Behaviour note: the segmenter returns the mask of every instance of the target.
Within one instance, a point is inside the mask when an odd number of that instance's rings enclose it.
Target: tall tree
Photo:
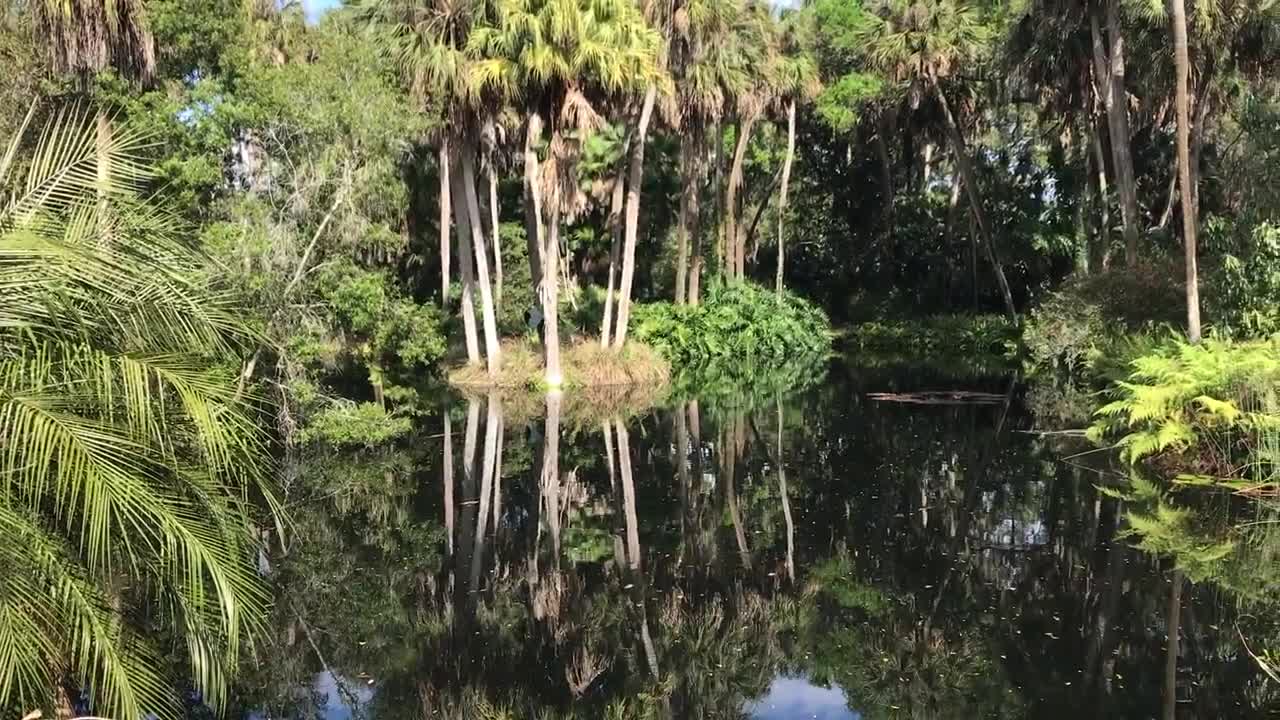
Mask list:
[[[980,185],[961,126],[947,94],[946,85],[954,70],[982,63],[991,49],[992,28],[980,10],[965,0],[939,0],[926,4],[905,0],[882,0],[861,32],[871,62],[890,78],[905,84],[912,94],[933,96],[939,108],[958,172],[985,252],[992,266],[1008,315],[1016,317],[1012,293],[997,252]]]
[[[1112,151],[1112,158],[1117,189],[1120,200],[1127,265],[1132,266],[1138,262],[1139,224],[1136,181],[1133,164],[1126,84],[1125,36],[1120,14],[1120,0],[1099,0],[1091,5],[1090,18],[1096,76],[1102,85],[1099,89],[1105,109]]]
[[[804,50],[796,32],[796,23],[792,22],[783,31],[781,52],[777,55],[772,73],[777,103],[784,107],[787,132],[786,148],[783,162],[777,212],[777,253],[775,287],[776,293],[781,296],[784,283],[785,251],[785,228],[787,217],[790,181],[795,152],[796,134],[796,114],[798,102],[811,100],[820,90],[816,66],[811,56]]]
[[[1177,141],[1178,175],[1181,198],[1185,268],[1185,291],[1189,341],[1197,344],[1201,338],[1201,329],[1197,258],[1197,210],[1192,182],[1190,143],[1190,115],[1188,89],[1190,70],[1186,14],[1184,0],[1169,0],[1171,13],[1176,81],[1175,101],[1177,120]]]
[[[154,42],[148,27],[143,0],[36,0],[29,4],[35,16],[39,36],[51,55],[54,72],[73,75],[81,87],[85,89],[98,73],[111,68],[128,81],[150,84],[154,77],[156,66]],[[110,183],[111,116],[107,108],[99,106],[95,119],[98,149],[97,171],[102,210],[107,210],[106,195]],[[99,212],[100,220],[106,221],[105,213]]]
[[[482,90],[522,96],[527,128],[538,129],[543,114],[548,125],[547,160],[538,179],[530,176],[526,167],[526,193],[531,199],[540,194],[541,217],[534,218],[538,235],[544,235],[540,294],[543,300],[545,361],[544,381],[552,388],[563,383],[559,359],[558,308],[561,223],[574,220],[587,204],[578,181],[578,168],[585,140],[604,124],[597,107],[612,98],[650,88],[661,79],[658,63],[659,36],[646,23],[638,7],[624,0],[577,0],[568,3],[549,0],[520,0],[500,5],[492,22],[475,32],[468,47],[477,59],[473,79]],[[623,285],[627,279],[624,265]]]

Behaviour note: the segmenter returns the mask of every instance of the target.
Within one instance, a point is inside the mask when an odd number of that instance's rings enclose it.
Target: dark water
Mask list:
[[[1182,586],[1172,687],[1167,653],[1172,574],[1168,562],[1134,548],[1124,537],[1126,502],[1097,491],[1122,480],[1104,455],[1056,436],[1035,435],[1019,382],[999,376],[958,379],[919,372],[835,368],[815,388],[798,394],[677,400],[623,421],[611,417],[604,401],[457,399],[449,409],[451,463],[443,460],[445,418],[434,409],[416,418],[416,433],[390,448],[308,449],[288,490],[295,526],[292,544],[271,565],[282,594],[259,667],[252,668],[242,701],[257,717],[640,718],[1165,718],[1170,691],[1176,717],[1274,717],[1280,696],[1242,646],[1238,626],[1248,615],[1237,598],[1209,581]],[[958,390],[978,394],[931,396],[923,403],[871,394]]]

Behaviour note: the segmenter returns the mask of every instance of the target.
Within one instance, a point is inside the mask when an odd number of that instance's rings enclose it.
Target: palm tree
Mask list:
[[[797,102],[812,100],[820,89],[815,62],[800,46],[793,26],[784,29],[783,42],[783,52],[777,55],[772,73],[777,100],[784,105],[787,124],[787,141],[781,177],[777,215],[777,253],[775,291],[781,297],[784,282],[785,246],[784,230],[789,194],[789,183],[795,151]]]
[[[448,233],[452,213],[462,281],[461,309],[469,364],[481,363],[480,346],[474,308],[478,272],[489,372],[495,375],[501,365],[483,227],[480,221],[474,174],[480,106],[471,84],[471,61],[464,49],[481,8],[473,3],[448,0],[361,0],[353,5],[354,17],[377,33],[385,51],[396,59],[405,82],[424,108],[428,97],[454,112],[448,131],[439,138],[441,218],[440,236],[442,268],[442,294],[447,296],[449,264]],[[472,164],[473,170],[468,194],[462,164],[464,160]]]
[[[168,634],[186,647],[191,678],[208,704],[220,709],[226,701],[229,675],[264,617],[268,596],[257,572],[251,498],[267,497],[265,441],[235,390],[234,359],[248,338],[226,296],[210,288],[211,267],[188,251],[165,212],[140,201],[135,193],[150,176],[134,162],[145,143],[127,130],[111,135],[105,148],[90,117],[71,109],[60,113],[28,156],[26,178],[12,175],[22,148],[16,137],[0,162],[0,284],[7,298],[0,316],[0,490],[0,658],[0,707],[71,711],[71,698],[85,690],[94,714],[130,720],[182,716],[182,700],[165,672],[172,650],[157,639]],[[103,243],[105,234],[128,242]],[[104,158],[111,172],[97,171]]]
[[[913,94],[930,93],[938,103],[964,190],[986,254],[993,267],[1007,312],[1012,317],[1017,317],[1012,295],[996,251],[988,217],[984,208],[981,188],[973,168],[966,141],[946,92],[945,83],[956,68],[973,66],[982,61],[991,35],[981,12],[965,0],[936,0],[928,4],[909,0],[880,0],[862,33],[870,61],[889,78],[906,84]]]
[[[726,108],[726,97],[733,97],[748,83],[748,74],[731,43],[723,42],[732,32],[743,10],[742,0],[683,0],[673,10],[670,55],[681,118],[680,166],[681,170],[681,201],[676,232],[678,247],[675,296],[677,303],[698,304],[703,263],[701,190],[707,171],[708,141],[718,138],[718,127]]]
[[[1184,0],[1170,0],[1176,76],[1176,97],[1178,174],[1182,208],[1186,282],[1185,288],[1188,323],[1188,336],[1191,343],[1199,343],[1201,336],[1200,308],[1198,286],[1197,247],[1197,216],[1191,172],[1188,84],[1190,71],[1186,16]]]
[[[468,46],[476,63],[473,78],[479,91],[523,97],[527,131],[526,148],[536,148],[535,132],[541,133],[544,120],[549,131],[548,158],[539,178],[529,163],[537,160],[526,151],[526,203],[542,211],[533,220],[535,234],[541,241],[541,294],[544,310],[545,382],[551,387],[559,387],[563,381],[559,360],[558,305],[560,231],[562,221],[572,222],[587,204],[576,175],[584,142],[604,124],[595,106],[612,97],[625,96],[657,84],[661,77],[657,64],[658,36],[645,22],[638,8],[625,0],[576,0],[570,3],[547,0],[517,0],[499,5],[494,22],[475,31]],[[632,168],[638,151],[643,162],[642,141],[633,142]],[[625,338],[622,301],[616,331]],[[627,291],[629,278],[624,260],[622,287]],[[638,208],[638,195],[628,204]]]
[[[725,192],[725,220],[721,254],[724,273],[727,278],[741,280],[745,274],[745,239],[739,230],[741,210],[738,195],[744,181],[744,162],[755,125],[773,98],[773,90],[768,72],[749,73],[749,68],[770,68],[775,52],[771,30],[771,20],[766,9],[752,2],[739,16],[739,21],[728,36],[720,41],[734,48],[734,61],[742,67],[748,80],[744,85],[736,88],[735,104],[738,121],[733,158]]]
[[[147,25],[143,0],[37,0],[29,5],[35,17],[38,35],[51,55],[53,72],[73,76],[82,87],[87,87],[92,79],[104,70],[113,69],[125,79],[147,85],[153,81],[156,66],[154,42]],[[108,175],[111,165],[107,158],[111,144],[111,121],[107,108],[99,108],[96,117],[97,142],[99,147],[98,182],[104,188],[100,195],[104,197],[112,179]]]

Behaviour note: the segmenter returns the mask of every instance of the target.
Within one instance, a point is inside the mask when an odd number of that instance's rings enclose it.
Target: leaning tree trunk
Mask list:
[[[467,212],[470,220],[471,232],[482,303],[482,313],[489,375],[495,379],[501,368],[501,353],[497,331],[495,309],[490,277],[486,246],[476,190],[473,152],[473,148],[464,143],[461,155],[461,166]]]
[[[449,148],[447,139],[442,139],[439,149],[439,233],[441,272],[441,304],[444,308],[448,303],[450,284],[450,245],[451,205]]]
[[[743,182],[744,165],[746,153],[757,114],[751,111],[740,124],[725,197],[725,252],[724,263],[726,275],[733,279],[741,280],[744,276],[745,248],[738,231],[738,194]]]
[[[982,202],[982,194],[972,167],[965,142],[945,94],[940,85],[935,81],[931,84],[942,109],[947,132],[953,148],[953,154],[963,182],[965,192],[969,200],[972,214],[980,232],[988,259],[992,264],[1007,312],[1012,320],[1018,319],[1010,288],[1001,263],[998,258],[994,245],[994,240]]]
[[[775,290],[777,295],[780,299],[783,291],[785,254],[784,247],[784,239],[785,220],[788,202],[789,181],[794,158],[796,126],[796,101],[792,98],[788,103],[788,131],[787,148],[783,166],[778,211],[777,265],[776,272],[776,285]]]
[[[627,337],[635,264],[635,256],[638,232],[640,197],[647,132],[656,97],[656,86],[650,85],[646,92],[630,154],[630,162],[625,213],[625,236],[622,271],[613,344],[615,348],[622,348]]]
[[[1106,30],[1104,35],[1098,15],[1102,10],[1096,7],[1090,15],[1095,75],[1102,80],[1101,92],[1107,117],[1116,185],[1120,201],[1127,266],[1134,266],[1137,262],[1139,234],[1136,183],[1132,157],[1125,80],[1124,41],[1119,17],[1118,0],[1106,0],[1105,16]]]
[[[1188,43],[1184,0],[1170,0],[1173,29],[1176,78],[1176,96],[1178,173],[1182,208],[1186,283],[1185,288],[1188,325],[1188,337],[1191,343],[1198,343],[1201,338],[1201,328],[1197,258],[1197,211],[1191,169],[1188,84],[1189,68]]]
[[[465,194],[462,175],[457,164],[456,152],[451,150],[449,178],[451,186],[451,198],[453,209],[455,238],[457,242],[462,286],[460,309],[463,317],[464,333],[469,365],[479,365],[482,361],[474,309],[475,283],[475,266],[473,257],[471,236],[472,232],[470,216],[466,209]]]
[[[622,216],[625,194],[625,167],[620,163],[615,179],[611,197],[611,203],[607,225],[611,235],[611,243],[607,274],[606,294],[601,329],[601,348],[609,348],[613,326],[615,285],[617,278],[621,250],[623,230]]]

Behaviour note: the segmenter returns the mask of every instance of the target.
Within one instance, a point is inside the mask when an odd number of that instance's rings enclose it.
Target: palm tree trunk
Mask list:
[[[542,132],[542,121],[540,115],[533,113],[527,118],[524,154],[524,207],[526,230],[526,241],[531,281],[534,287],[535,295],[542,276],[542,258],[544,235],[539,165],[536,146]]]
[[[788,203],[789,181],[794,158],[796,127],[796,101],[792,98],[788,103],[788,131],[787,148],[783,166],[778,212],[778,226],[776,283],[775,292],[780,299],[783,293],[785,253],[784,249],[785,241],[784,235],[785,221]]]
[[[1178,173],[1181,196],[1186,283],[1185,288],[1189,341],[1194,344],[1201,340],[1201,328],[1197,258],[1197,212],[1191,169],[1188,84],[1190,68],[1184,0],[1170,0],[1174,39],[1176,79],[1176,97]]]
[[[500,313],[502,302],[504,277],[503,270],[499,221],[499,214],[498,183],[496,171],[491,160],[487,168],[491,238],[495,277],[495,310]]]
[[[986,254],[993,267],[1007,312],[1012,319],[1016,320],[1017,316],[1010,288],[1001,263],[996,253],[992,236],[982,202],[982,194],[972,167],[965,142],[945,94],[939,84],[935,81],[931,84],[941,106],[948,135],[952,145],[957,167],[960,172],[965,192],[970,202],[970,208],[982,238]]]
[[[1126,264],[1132,266],[1137,263],[1139,232],[1135,174],[1132,160],[1125,80],[1124,42],[1119,16],[1119,0],[1106,0],[1105,16],[1106,34],[1103,33],[1099,16],[1105,10],[1095,7],[1091,13],[1091,26],[1095,74],[1101,80],[1103,101],[1106,112],[1111,143],[1115,177],[1121,208],[1126,251]]]
[[[646,91],[632,146],[626,199],[625,237],[617,319],[613,344],[615,348],[623,348],[628,330],[632,288],[635,270],[635,256],[637,241],[641,185],[643,180],[643,167],[647,132],[656,98],[656,86],[650,85]]]
[[[453,208],[455,238],[458,246],[458,256],[461,267],[462,293],[460,307],[463,318],[465,340],[469,364],[478,365],[482,362],[479,346],[479,339],[475,316],[474,300],[475,292],[475,268],[472,249],[472,233],[470,216],[466,208],[463,178],[457,163],[456,151],[451,149],[449,178],[451,186],[450,196]]]
[[[617,277],[617,267],[620,259],[623,229],[622,216],[625,194],[625,168],[620,164],[612,191],[610,210],[607,225],[611,234],[611,244],[607,276],[607,285],[601,331],[601,348],[609,348],[613,324],[615,284]]]
[[[733,279],[741,280],[744,276],[745,248],[738,232],[739,219],[738,194],[743,182],[745,155],[748,148],[756,116],[754,112],[747,115],[739,125],[734,154],[725,196],[725,265],[726,275]]]
[[[450,240],[451,212],[449,151],[448,142],[445,138],[440,144],[438,157],[439,173],[439,235],[441,271],[441,306],[446,307],[448,303],[450,284]]]
[[[467,210],[469,216],[482,304],[482,313],[484,328],[486,352],[490,377],[496,378],[501,368],[500,346],[497,332],[495,307],[490,278],[486,246],[476,190],[473,147],[465,143],[461,155],[461,165]]]
[[[544,379],[549,388],[555,389],[560,387],[563,382],[560,359],[560,350],[558,322],[559,249],[560,215],[558,199],[553,198],[549,205],[549,231],[542,264],[543,274],[541,292],[544,317],[544,344],[545,358]]]

